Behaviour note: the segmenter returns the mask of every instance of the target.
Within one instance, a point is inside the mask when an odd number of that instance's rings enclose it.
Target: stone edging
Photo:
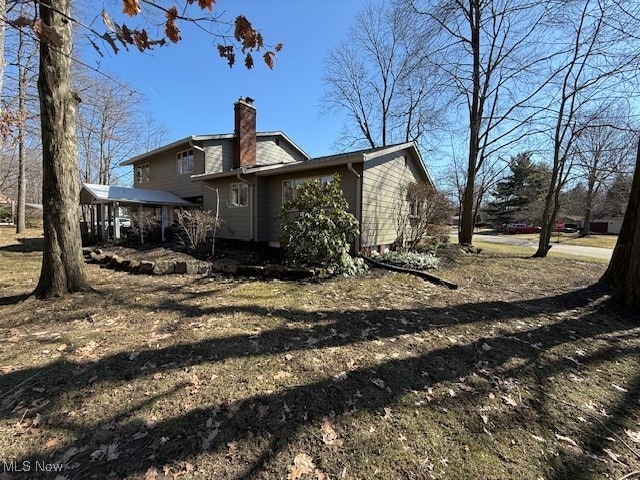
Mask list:
[[[161,260],[155,261],[126,259],[118,255],[106,253],[99,249],[85,249],[83,251],[85,258],[88,262],[100,264],[101,267],[135,274],[158,275],[183,274],[197,274],[204,275],[214,273],[260,278],[276,278],[286,280],[297,280],[308,279],[316,276],[316,272],[311,269],[272,264],[262,266],[227,263],[218,261],[212,262],[197,260]]]

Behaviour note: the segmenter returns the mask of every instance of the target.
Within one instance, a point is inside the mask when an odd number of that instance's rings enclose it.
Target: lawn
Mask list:
[[[596,247],[613,249],[616,244],[618,236],[616,235],[604,235],[592,234],[585,237],[581,237],[576,234],[553,233],[551,237],[551,244],[556,243]],[[531,240],[537,241],[539,238],[539,234],[520,234],[518,235],[510,235],[515,238]]]
[[[23,300],[37,283],[41,240],[30,238],[19,240],[6,227],[0,229],[0,479],[25,478],[16,467],[31,466],[28,478],[229,479],[415,479],[561,479],[640,478],[640,319],[607,303],[607,290],[594,285],[605,266],[566,258],[531,259],[507,250],[460,255],[456,264],[437,273],[461,287],[451,291],[408,275],[372,270],[364,277],[305,283],[179,275],[163,277],[136,276],[88,265],[86,270],[96,292],[50,301]],[[36,471],[36,467],[64,468],[63,473]]]

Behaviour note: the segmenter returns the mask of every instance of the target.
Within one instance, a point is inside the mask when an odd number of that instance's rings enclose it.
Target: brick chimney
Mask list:
[[[252,167],[256,165],[256,110],[253,104],[253,99],[249,97],[241,98],[234,104],[235,118],[234,161],[233,168],[241,168]]]

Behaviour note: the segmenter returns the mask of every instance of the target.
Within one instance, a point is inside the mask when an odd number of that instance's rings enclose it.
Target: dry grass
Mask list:
[[[640,469],[640,320],[607,304],[607,292],[592,285],[605,267],[568,259],[526,259],[508,252],[461,256],[456,266],[439,273],[462,287],[452,292],[410,276],[373,271],[367,277],[315,283],[269,282],[188,276],[154,277],[134,276],[87,266],[87,272],[97,292],[50,301],[18,301],[33,288],[39,271],[39,257],[31,241],[20,242],[0,228],[0,453],[0,468],[25,461],[65,465],[64,478],[209,478],[232,479],[414,478],[571,479],[619,478]],[[55,474],[30,471],[30,478],[55,478]]]
[[[618,236],[616,235],[606,235],[592,234],[586,237],[581,237],[576,234],[557,233],[553,233],[551,237],[551,242],[556,243],[594,247],[614,249]],[[535,240],[536,242],[539,238],[539,234],[521,234],[512,236],[519,239]]]

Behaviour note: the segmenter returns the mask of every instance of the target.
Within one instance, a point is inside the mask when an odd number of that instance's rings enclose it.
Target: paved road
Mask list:
[[[551,252],[559,252],[574,255],[610,259],[612,255],[612,249],[606,248],[583,246],[567,244],[562,244],[554,243],[553,238],[551,242],[552,246]],[[537,241],[518,238],[513,236],[505,235],[494,235],[476,234],[475,238],[481,239],[488,242],[530,247],[532,250],[536,250],[538,245]]]

